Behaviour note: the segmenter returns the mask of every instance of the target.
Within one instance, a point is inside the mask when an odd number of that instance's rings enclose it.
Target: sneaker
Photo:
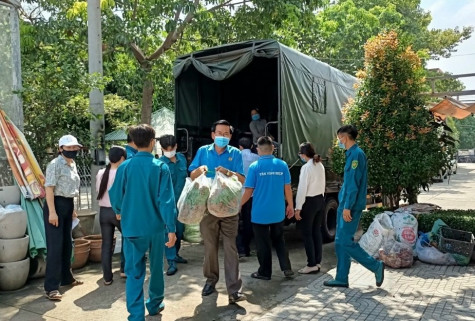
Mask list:
[[[185,264],[189,263],[188,262],[188,261],[177,254],[175,260],[176,263]]]
[[[240,292],[236,292],[230,295],[229,296],[229,304],[234,304],[240,301],[246,300],[246,296],[242,293]]]
[[[320,272],[320,267],[317,265],[312,267],[306,266],[298,271],[299,274],[315,274],[319,272]]]
[[[295,273],[291,270],[284,270],[283,273],[284,271],[284,276],[287,278],[292,278],[290,277],[294,276]]]
[[[339,287],[348,288],[350,284],[336,280],[327,280],[329,281],[324,281],[324,286],[331,287]]]
[[[169,266],[166,273],[169,276],[174,275],[177,271],[178,270],[176,266],[176,264],[174,260],[169,260],[168,262]]]

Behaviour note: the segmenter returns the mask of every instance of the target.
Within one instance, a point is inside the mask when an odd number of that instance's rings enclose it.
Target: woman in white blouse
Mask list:
[[[299,151],[299,156],[304,164],[301,169],[300,173],[298,189],[296,199],[296,206],[295,217],[297,220],[297,227],[301,230],[304,240],[305,249],[307,257],[307,266],[297,271],[302,274],[317,273],[320,271],[320,265],[322,258],[322,238],[321,227],[325,201],[324,202],[325,180],[325,169],[321,161],[320,155],[316,154],[313,145],[308,142],[300,144]]]

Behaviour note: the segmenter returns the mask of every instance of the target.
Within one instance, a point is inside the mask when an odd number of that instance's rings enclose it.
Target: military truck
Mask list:
[[[341,185],[341,179],[329,170],[327,158],[330,149],[334,143],[337,129],[341,126],[343,105],[355,94],[354,86],[356,78],[273,40],[254,40],[238,43],[228,44],[192,53],[178,58],[175,62],[173,71],[175,79],[175,129],[180,147],[191,161],[199,147],[211,143],[210,129],[213,122],[220,119],[226,119],[231,123],[235,130],[231,144],[237,147],[237,141],[244,135],[248,135],[251,109],[259,107],[261,117],[267,120],[266,132],[276,140],[276,156],[284,160],[290,166],[292,177],[292,187],[296,191],[301,166],[298,155],[299,144],[308,140],[314,144],[318,153],[323,157],[326,168],[326,206],[322,229],[325,239],[329,241],[334,240],[336,228],[336,211],[338,204],[337,195]]]

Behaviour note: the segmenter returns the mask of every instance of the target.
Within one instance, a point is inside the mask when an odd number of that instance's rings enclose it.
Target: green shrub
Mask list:
[[[428,232],[431,231],[433,224],[437,219],[441,219],[451,228],[470,232],[475,235],[475,210],[440,210],[432,212],[431,214],[419,214],[415,215],[418,221],[418,231]],[[364,233],[366,231],[376,215],[385,211],[385,208],[375,208],[363,213],[360,223]]]

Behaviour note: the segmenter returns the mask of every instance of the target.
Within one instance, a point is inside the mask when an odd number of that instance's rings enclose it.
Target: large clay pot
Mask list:
[[[75,239],[74,242],[74,260],[71,266],[72,269],[76,269],[84,267],[87,262],[89,258],[90,252],[90,248],[91,242],[87,240],[81,239]]]
[[[87,240],[91,242],[90,246],[90,250],[89,261],[94,262],[101,262],[102,240],[102,235],[98,234],[96,235],[90,235],[82,238],[82,239]],[[114,234],[113,245],[113,249],[115,246],[116,236]]]
[[[29,235],[25,235],[21,238],[13,239],[0,239],[0,263],[5,263],[14,262],[22,260],[26,257],[28,251],[29,239]]]
[[[10,291],[19,289],[24,286],[28,277],[29,270],[30,266],[30,260],[27,256],[27,258],[21,261],[6,263],[0,263],[0,290],[5,291]]]
[[[0,214],[0,239],[11,239],[22,238],[25,234],[27,226],[27,215],[25,211],[16,212]]]

